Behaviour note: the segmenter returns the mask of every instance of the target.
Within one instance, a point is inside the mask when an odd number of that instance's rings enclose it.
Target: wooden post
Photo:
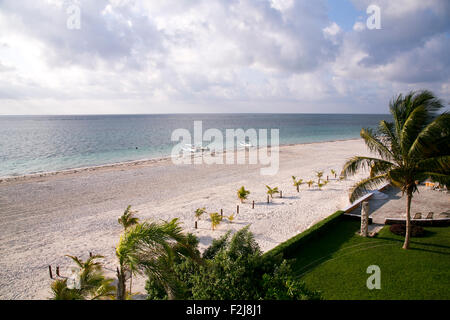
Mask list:
[[[239,205],[237,205],[237,215],[239,212]]]
[[[49,275],[52,280],[53,278],[53,277],[51,265],[49,265]]]
[[[91,251],[90,253],[89,251],[89,256],[92,257],[93,256]]]
[[[59,268],[59,266],[57,266],[56,269],[56,274],[59,278],[60,277]]]
[[[267,195],[267,203],[269,203],[269,195]]]
[[[223,217],[223,209],[220,210],[221,214],[221,217]]]
[[[197,226],[197,221],[195,221],[195,229],[197,229],[198,225]]]
[[[361,205],[362,206],[361,211],[361,226],[360,235],[364,237],[367,237],[368,235],[368,230],[369,210],[369,203],[368,201],[364,201]]]
[[[280,198],[282,198],[282,191],[280,189]]]
[[[329,181],[329,178],[327,174],[327,181]]]
[[[255,201],[253,199],[252,205],[252,209],[254,209],[255,205]]]

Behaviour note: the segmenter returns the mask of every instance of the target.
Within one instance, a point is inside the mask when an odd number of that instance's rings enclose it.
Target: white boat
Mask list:
[[[187,152],[193,153],[197,152],[197,147],[196,149],[193,145],[189,144],[184,145],[187,147],[184,147],[181,149]]]
[[[211,149],[209,147],[197,146],[197,148],[196,146],[197,150],[202,151],[208,151]]]
[[[254,146],[250,143],[244,142],[240,142],[240,145],[243,147],[252,147]]]

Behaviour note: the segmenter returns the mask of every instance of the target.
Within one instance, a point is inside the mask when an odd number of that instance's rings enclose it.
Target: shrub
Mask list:
[[[245,189],[245,188],[243,185],[241,188],[237,190],[237,194],[238,198],[241,202],[242,203],[245,201],[250,193],[250,191]]]
[[[262,253],[251,232],[246,227],[235,233],[232,237],[230,232],[218,239],[213,241],[212,245],[204,252],[202,263],[196,263],[192,259],[186,258],[176,260],[173,270],[178,281],[181,294],[177,296],[184,299],[221,300],[241,300],[280,299],[284,300],[291,299],[316,299],[320,298],[317,292],[309,291],[300,280],[294,276],[289,263],[279,255],[275,257],[263,258]],[[149,279],[146,286],[149,299],[168,299],[164,291],[155,280]]]
[[[405,236],[406,232],[406,225],[402,224],[394,224],[390,226],[390,231],[394,234],[401,236]],[[411,225],[411,237],[418,237],[423,236],[425,232],[423,228],[420,226]]]
[[[199,219],[200,220],[202,215],[206,212],[206,208],[199,208],[195,210],[195,216],[198,222]]]
[[[229,241],[229,234],[225,235],[223,239],[213,244],[215,250],[208,251],[209,260],[199,269],[199,273],[192,278],[193,282],[192,291],[193,299],[211,300],[248,300],[271,299],[316,299],[320,296],[315,292],[310,291],[305,288],[303,283],[294,277],[289,263],[279,256],[268,259],[262,259],[262,253],[251,232],[247,228],[237,231]]]

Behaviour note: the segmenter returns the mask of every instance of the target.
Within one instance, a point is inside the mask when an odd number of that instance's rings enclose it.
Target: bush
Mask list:
[[[199,264],[187,256],[181,255],[176,255],[174,258],[172,263],[168,265],[167,271],[165,274],[166,280],[170,277],[171,288],[177,299],[189,299],[192,295],[191,289],[192,285],[189,279],[198,272]],[[149,276],[146,282],[145,288],[147,292],[147,300],[167,300],[168,298],[167,293],[160,280],[155,277]],[[187,242],[190,248],[194,251],[194,255],[200,257],[200,253],[198,250],[199,239],[194,235],[188,232],[187,237]]]
[[[402,224],[395,224],[390,226],[390,231],[394,234],[401,236],[405,236],[406,232],[406,225]],[[425,232],[423,228],[420,226],[411,225],[411,237],[418,237],[423,236]]]
[[[318,293],[305,288],[304,284],[293,275],[290,264],[279,255],[271,257],[263,257],[262,253],[251,232],[246,227],[232,235],[228,233],[219,239],[213,241],[212,245],[204,252],[202,261],[198,263],[186,258],[176,260],[172,269],[177,280],[177,298],[203,300],[224,300],[297,299],[316,299],[320,298]],[[164,291],[156,279],[149,278],[146,287],[149,299],[168,299]]]
[[[192,295],[194,299],[207,300],[244,300],[277,299],[281,300],[300,299],[319,299],[318,293],[306,289],[303,283],[294,277],[289,263],[279,257],[263,258],[262,253],[252,234],[247,227],[234,234],[230,241],[228,234],[211,246],[216,248],[207,252],[210,258],[204,266],[200,267],[200,272],[193,277]]]

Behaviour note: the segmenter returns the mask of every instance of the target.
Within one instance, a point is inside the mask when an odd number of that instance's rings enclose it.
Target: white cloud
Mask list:
[[[365,30],[366,29],[366,25],[362,22],[358,21],[353,25],[353,30],[358,32],[361,31]]]
[[[335,36],[339,33],[341,32],[341,28],[334,22],[322,30],[328,35]]]
[[[198,112],[233,111],[272,111],[272,105],[277,105],[277,111],[298,112],[335,112],[338,106],[349,112],[353,106],[356,111],[379,112],[370,108],[385,103],[399,90],[424,87],[432,89],[445,98],[449,97],[448,22],[445,18],[449,7],[444,1],[434,0],[424,4],[420,1],[375,1],[382,8],[383,30],[367,30],[363,21],[356,22],[352,31],[346,31],[328,18],[326,1],[292,0],[177,0],[157,1],[113,0],[80,1],[82,17],[80,30],[67,30],[66,25],[65,1],[27,1],[26,5],[13,0],[4,0],[0,5],[0,113],[98,113],[110,111],[116,113],[139,112]],[[353,1],[361,9],[372,1]]]

